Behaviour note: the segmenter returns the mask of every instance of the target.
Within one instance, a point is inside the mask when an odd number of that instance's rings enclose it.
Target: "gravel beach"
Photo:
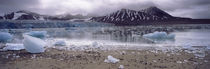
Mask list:
[[[53,48],[50,48],[46,50],[46,52],[38,54],[31,54],[25,51],[26,50],[16,51],[4,51],[0,52],[1,56],[0,57],[0,69],[120,69],[120,65],[122,69],[122,65],[124,69],[208,69],[208,68],[210,64],[210,55],[208,51],[206,51],[206,56],[202,58],[195,57],[195,55],[191,53],[188,53],[183,50],[178,51],[175,53],[168,52],[164,52],[160,50],[157,50],[154,52],[150,50],[131,50],[127,49],[123,50],[114,50],[88,51],[77,51],[61,50]],[[120,60],[119,62],[115,63],[110,63],[104,62],[108,55],[110,55]]]

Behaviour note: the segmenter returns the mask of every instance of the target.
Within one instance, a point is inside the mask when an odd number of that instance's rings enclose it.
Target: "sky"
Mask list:
[[[15,11],[22,10],[26,10],[34,12],[45,15],[52,15],[71,14],[76,14],[91,15],[95,15],[99,16],[108,14],[116,11],[123,8],[134,10],[139,10],[147,8],[151,6],[155,6],[161,9],[174,16],[185,17],[195,18],[204,19],[202,18],[208,19],[206,18],[210,19],[210,0],[0,0],[0,15],[4,15],[5,13],[9,13]]]

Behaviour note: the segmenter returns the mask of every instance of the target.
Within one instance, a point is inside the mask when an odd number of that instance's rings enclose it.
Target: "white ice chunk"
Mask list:
[[[57,46],[66,46],[66,42],[63,40],[58,40],[60,41],[56,41],[54,45]]]
[[[46,43],[42,40],[38,38],[33,37],[28,35],[23,35],[24,38],[23,43],[26,50],[31,53],[40,53],[45,51],[45,48],[44,48],[46,45]]]
[[[120,69],[124,69],[124,67],[125,66],[121,65],[117,68]]]
[[[39,38],[43,39],[44,38],[47,36],[47,31],[33,31],[26,33],[28,35]]]
[[[11,41],[13,36],[9,33],[5,32],[0,32],[0,42],[6,42]]]
[[[181,61],[177,61],[177,63],[184,63]]]
[[[5,45],[7,46],[2,49],[5,50],[20,50],[25,49],[23,45],[24,44],[16,44],[12,43],[8,43]]]
[[[171,39],[175,39],[175,34],[168,34],[165,32],[153,32],[155,33],[151,33],[143,35],[144,38],[147,38],[153,40],[164,40]]]
[[[97,42],[93,42],[92,45],[94,48],[99,48],[100,46],[101,45]]]
[[[115,58],[110,55],[108,55],[107,59],[104,60],[104,62],[111,63],[116,63],[120,61],[119,59]]]

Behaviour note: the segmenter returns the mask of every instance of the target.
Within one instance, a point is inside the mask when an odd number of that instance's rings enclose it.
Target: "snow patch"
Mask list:
[[[40,16],[42,17],[39,17],[39,20],[45,20],[44,17]]]
[[[23,35],[24,38],[23,43],[26,50],[27,51],[31,53],[40,53],[45,51],[45,48],[44,48],[46,45],[46,43],[42,40],[38,38],[33,37],[28,35]]]
[[[104,62],[111,63],[116,63],[120,61],[119,59],[115,58],[110,55],[108,55],[107,59],[104,60]]]
[[[17,19],[21,16],[25,14],[26,15],[25,13],[14,13],[14,18],[11,20],[16,20]]]

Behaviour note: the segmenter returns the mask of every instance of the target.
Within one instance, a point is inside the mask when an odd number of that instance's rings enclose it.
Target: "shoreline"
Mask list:
[[[173,51],[169,51],[165,52],[160,50],[152,51],[154,50],[132,50],[128,49],[110,50],[87,50],[81,51],[63,50],[52,48],[48,48],[44,53],[36,54],[32,54],[28,53],[24,50],[18,51],[4,51],[0,52],[2,54],[0,57],[1,62],[0,63],[0,69],[31,69],[29,68],[38,69],[100,69],[117,69],[120,65],[124,65],[124,69],[208,69],[208,65],[210,64],[210,51],[205,51],[207,55],[202,58],[200,58],[196,57],[193,53],[189,53],[183,50],[178,51],[174,53],[171,52]],[[104,62],[108,55],[110,55],[120,60],[118,63],[108,63]]]

